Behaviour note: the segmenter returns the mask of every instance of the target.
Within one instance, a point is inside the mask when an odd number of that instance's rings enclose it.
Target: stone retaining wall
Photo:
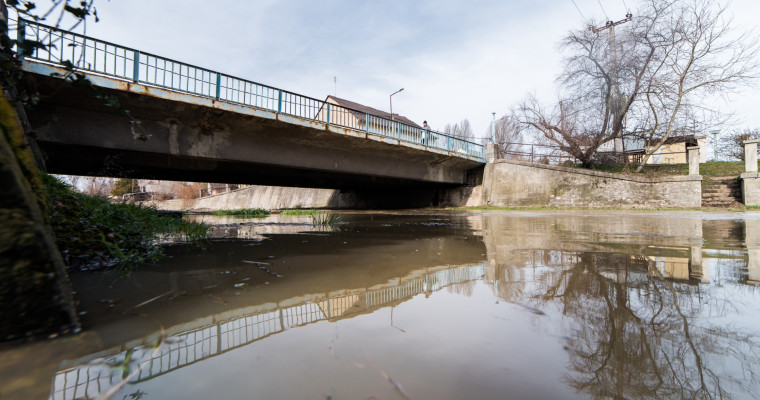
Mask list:
[[[453,206],[469,205],[479,201],[482,206],[609,208],[697,208],[701,206],[701,175],[696,175],[649,178],[538,164],[512,160],[496,160],[486,166],[483,186],[479,199],[468,198],[458,201],[456,195],[447,196],[447,201]],[[477,195],[479,191],[472,191]]]

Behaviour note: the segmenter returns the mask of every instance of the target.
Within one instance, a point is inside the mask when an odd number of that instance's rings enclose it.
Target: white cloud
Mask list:
[[[580,14],[598,21],[623,19],[627,6],[635,6],[636,0],[604,0],[601,9],[599,0],[574,0],[560,0],[511,1],[495,0],[356,1],[352,0],[296,1],[257,0],[244,2],[229,0],[211,2],[194,0],[112,0],[96,2],[102,22],[88,26],[89,35],[160,55],[317,98],[323,98],[334,91],[333,77],[337,76],[337,95],[374,107],[387,110],[389,94],[404,86],[405,91],[393,97],[395,111],[419,122],[426,118],[436,130],[447,124],[469,117],[476,135],[486,134],[493,111],[500,115],[531,91],[548,98],[553,97],[553,84],[562,62],[556,44],[566,32],[584,24]],[[754,112],[760,99],[753,89],[732,98],[743,100],[728,104],[727,108],[734,108],[747,126],[760,126],[760,113]],[[732,5],[738,30],[756,26],[753,18],[760,13],[760,3],[756,0],[735,0]]]

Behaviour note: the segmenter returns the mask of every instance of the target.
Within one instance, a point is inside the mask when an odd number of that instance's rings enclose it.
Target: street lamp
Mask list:
[[[492,112],[492,116],[493,118],[491,130],[492,136],[492,143],[496,144],[495,143],[495,112]]]
[[[404,90],[404,88],[402,88],[397,91],[393,93],[389,96],[390,104],[390,108],[391,120],[394,120],[392,109],[392,96]]]

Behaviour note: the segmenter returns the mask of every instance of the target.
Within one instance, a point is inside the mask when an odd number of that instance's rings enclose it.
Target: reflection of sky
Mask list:
[[[382,374],[387,374],[410,398],[503,398],[506,387],[517,398],[574,398],[561,385],[561,374],[564,368],[563,340],[551,329],[537,329],[541,318],[509,303],[494,301],[489,285],[479,281],[473,288],[471,296],[463,296],[445,290],[436,292],[427,298],[420,296],[391,308],[385,307],[370,314],[333,322],[319,322],[281,333],[162,376],[121,389],[113,398],[120,398],[139,389],[154,398],[251,398],[274,399],[314,398],[401,398],[395,388]]]
[[[254,342],[299,327],[322,321],[353,317],[359,313],[396,305],[422,293],[427,296],[444,288],[455,288],[481,278],[486,274],[485,265],[444,268],[430,271],[423,275],[412,274],[385,285],[377,285],[364,290],[342,291],[320,295],[303,296],[281,302],[281,304],[297,303],[288,307],[277,307],[272,304],[245,307],[239,311],[245,315],[235,316],[235,311],[224,313],[224,317],[214,315],[214,319],[227,318],[212,325],[204,325],[172,335],[165,344],[158,349],[142,346],[102,359],[91,365],[87,364],[58,372],[52,390],[54,399],[72,399],[87,395],[96,395],[119,383],[124,378],[123,371],[112,366],[124,363],[128,353],[133,361],[128,363],[128,370],[136,373],[130,377],[129,382],[145,382],[176,371]],[[156,341],[155,333],[152,340],[146,338],[144,342]]]
[[[174,334],[175,339],[155,362],[116,394],[115,399],[140,390],[158,398],[212,398],[216,397],[269,398],[397,398],[401,389],[412,398],[503,398],[507,392],[514,398],[585,398],[616,388],[625,389],[624,398],[669,397],[656,386],[657,379],[663,380],[662,389],[690,396],[702,370],[708,390],[724,389],[737,398],[753,398],[760,386],[744,373],[760,367],[757,339],[760,328],[760,286],[747,281],[755,252],[755,214],[746,220],[731,218],[701,218],[688,213],[670,221],[659,213],[601,219],[607,224],[593,226],[587,217],[551,215],[527,216],[521,213],[507,217],[483,219],[489,260],[483,264],[408,271],[409,275],[361,290],[338,290],[323,294],[305,294],[280,302],[248,307],[244,313],[223,313]],[[93,376],[104,371],[103,388],[121,379],[120,373],[90,365],[78,369]],[[56,381],[57,389],[76,381],[63,372]],[[517,242],[527,235],[521,229],[530,230],[530,241]],[[530,247],[542,239],[546,249]],[[630,233],[620,233],[619,226],[631,227]],[[121,352],[112,361],[124,359]],[[752,244],[748,251],[742,241]]]

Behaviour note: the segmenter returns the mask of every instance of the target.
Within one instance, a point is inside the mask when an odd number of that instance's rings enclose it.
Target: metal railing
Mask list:
[[[76,71],[87,72],[231,103],[247,106],[361,131],[376,135],[447,151],[456,156],[485,161],[484,145],[385,118],[272,87],[123,46],[26,20],[19,20],[16,33],[18,42],[32,44],[18,49],[26,58],[41,62],[67,66]]]
[[[500,156],[504,158],[525,161],[555,165],[566,163],[574,165],[581,163],[578,159],[570,154],[562,150],[559,146],[528,143],[519,143],[510,142],[501,144]],[[612,161],[620,163],[626,162],[635,164],[641,162],[644,154],[642,150],[634,150],[621,152],[609,151],[597,151],[594,158],[601,163],[605,161]],[[648,164],[684,164],[688,163],[687,153],[685,151],[659,151],[651,155]]]

